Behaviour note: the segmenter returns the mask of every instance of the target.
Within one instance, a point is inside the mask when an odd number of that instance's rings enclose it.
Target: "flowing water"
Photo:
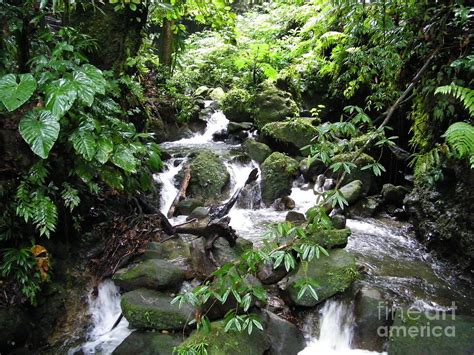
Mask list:
[[[346,249],[356,256],[358,264],[365,268],[365,283],[388,291],[399,303],[414,304],[431,309],[448,309],[453,301],[468,310],[473,301],[470,285],[464,285],[455,279],[453,271],[439,261],[435,261],[414,236],[407,224],[396,222],[386,219],[348,220],[348,226],[353,232]],[[172,142],[163,143],[161,147],[171,154],[172,158],[167,160],[163,172],[155,176],[155,180],[161,185],[160,211],[166,214],[178,190],[175,185],[175,177],[185,164],[188,154],[205,149],[211,150],[223,158],[231,177],[229,198],[238,188],[243,187],[251,170],[259,165],[254,162],[242,163],[233,158],[243,152],[240,145],[213,141],[213,135],[225,129],[229,122],[221,111],[217,111],[209,117],[206,130],[191,137]],[[320,311],[318,332],[306,326],[307,346],[300,354],[365,354],[371,352],[351,348],[352,330],[352,305],[340,301],[328,300]],[[101,285],[98,299],[90,301],[90,312],[93,316],[93,326],[89,334],[89,341],[82,348],[85,353],[91,353],[97,350],[104,354],[110,353],[131,332],[124,318],[113,332],[109,332],[120,313],[120,297],[117,290],[111,281],[107,281]],[[287,213],[255,203],[245,208],[234,206],[230,212],[231,225],[236,231],[238,235],[251,241],[257,246],[262,243],[262,237],[269,223],[283,221]],[[312,191],[312,186],[297,178],[293,185],[291,196],[296,205],[295,210],[303,213],[316,203],[316,197]],[[178,216],[170,221],[175,224],[183,222],[185,216]],[[259,194],[258,187],[254,193]]]

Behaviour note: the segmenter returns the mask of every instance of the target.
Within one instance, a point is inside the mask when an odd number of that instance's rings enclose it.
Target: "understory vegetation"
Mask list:
[[[377,181],[399,183],[408,175],[413,186],[439,187],[458,165],[465,174],[472,174],[474,163],[474,61],[472,29],[474,14],[467,1],[378,0],[374,1],[277,1],[265,2],[113,0],[98,2],[30,0],[24,2],[0,0],[1,37],[0,42],[0,210],[0,304],[35,306],[45,285],[55,279],[54,254],[48,251],[56,244],[69,244],[72,259],[77,240],[90,235],[94,225],[117,216],[144,212],[139,199],[157,192],[153,176],[162,170],[165,157],[158,144],[197,122],[205,98],[217,101],[231,122],[250,122],[262,136],[306,167],[323,166],[323,173],[335,179],[334,187],[322,193],[319,205],[307,210],[305,224],[286,222],[271,224],[263,248],[245,250],[237,260],[223,264],[196,287],[175,297],[171,303],[197,308],[194,322],[200,332],[211,331],[208,303],[226,305],[231,298],[235,305],[224,317],[224,331],[253,332],[265,327],[254,305],[267,303],[267,290],[253,282],[260,268],[268,263],[287,272],[302,270],[306,276],[296,282],[297,298],[309,297],[318,300],[317,280],[306,275],[310,261],[327,257],[329,248],[319,236],[338,230],[329,216],[332,210],[344,210],[350,202],[342,190],[349,175],[370,173]],[[198,342],[175,347],[176,354],[207,354],[208,343]],[[269,107],[282,107],[275,119]],[[350,279],[356,279],[357,270],[350,268]]]

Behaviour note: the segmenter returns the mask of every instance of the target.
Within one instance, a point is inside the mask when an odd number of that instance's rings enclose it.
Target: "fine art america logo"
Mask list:
[[[456,337],[456,326],[451,321],[455,321],[456,313],[455,315],[456,306],[454,301],[447,310],[427,310],[418,306],[414,305],[407,308],[394,309],[384,302],[379,302],[378,307],[378,314],[379,320],[388,321],[396,318],[400,320],[391,326],[382,326],[378,327],[377,332],[378,336],[383,337],[409,337],[413,338],[418,337]],[[439,322],[441,321],[449,321],[447,322]]]

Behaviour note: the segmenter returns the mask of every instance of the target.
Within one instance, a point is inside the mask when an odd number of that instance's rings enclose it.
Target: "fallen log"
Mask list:
[[[184,169],[184,177],[180,187],[177,194],[170,207],[168,211],[167,216],[168,218],[172,218],[173,216],[178,203],[183,199],[186,197],[186,191],[190,181],[191,177],[191,170],[189,165],[185,165],[187,166]]]

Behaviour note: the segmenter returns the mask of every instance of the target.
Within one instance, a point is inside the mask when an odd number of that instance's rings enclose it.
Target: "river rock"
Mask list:
[[[354,333],[352,343],[355,348],[362,349],[366,349],[371,351],[382,352],[384,349],[384,345],[387,339],[378,335],[378,330],[389,326],[392,321],[392,309],[390,303],[385,302],[383,295],[378,289],[364,286],[357,293],[355,297],[354,308]]]
[[[278,211],[282,211],[294,209],[296,205],[294,200],[288,196],[284,196],[274,201],[273,205],[272,205],[275,210]]]
[[[210,90],[206,85],[205,87],[204,85],[197,88],[194,93],[194,96],[199,97],[207,98],[210,91]]]
[[[354,204],[362,195],[363,187],[363,183],[359,180],[355,180],[343,186],[340,190],[340,191],[343,195],[348,203],[350,205]]]
[[[206,218],[209,214],[209,209],[205,207],[196,207],[186,219],[188,221],[194,219],[198,219],[198,220]]]
[[[261,179],[262,199],[265,204],[270,204],[278,198],[292,194],[291,193],[291,189],[293,178],[298,169],[298,163],[293,159],[279,152],[274,152],[264,161],[261,167],[262,178]]]
[[[269,262],[262,263],[258,268],[257,277],[263,284],[267,285],[274,284],[278,282],[284,278],[288,273],[285,268],[283,264],[279,265],[276,269],[273,266],[273,262]]]
[[[258,128],[262,129],[266,124],[271,122],[282,121],[289,117],[294,117],[299,112],[296,104],[289,93],[278,89],[272,86],[265,89],[256,96],[255,101],[255,122]]]
[[[403,201],[407,193],[409,192],[408,189],[402,186],[396,186],[392,184],[384,184],[381,193],[383,198],[386,204],[387,203],[392,204],[396,206],[401,206],[403,205]]]
[[[227,130],[229,134],[236,134],[243,131],[247,131],[252,129],[253,127],[253,123],[251,122],[229,122],[228,127],[227,125]]]
[[[346,226],[346,218],[344,215],[340,214],[335,214],[331,216],[330,217],[332,226],[336,229],[344,229]]]
[[[173,355],[173,348],[178,346],[182,341],[182,335],[163,334],[158,332],[134,331],[114,350],[112,354],[117,355],[128,355],[132,354],[149,355]]]
[[[221,102],[224,99],[225,95],[225,94],[224,90],[220,87],[217,87],[213,89],[212,90],[209,94],[209,97],[213,100],[217,102]]]
[[[289,278],[287,290],[289,297],[294,304],[299,306],[312,307],[330,297],[348,288],[357,276],[355,258],[349,253],[343,249],[334,249],[329,251],[329,257],[321,254],[319,259],[314,258],[308,263],[307,275],[304,271],[302,267],[293,275]],[[307,291],[299,300],[297,297],[299,290],[295,285],[300,280],[309,277],[317,281],[318,285],[315,289],[319,300],[315,300]]]
[[[202,206],[202,202],[196,199],[192,198],[190,198],[183,200],[179,201],[176,207],[176,211],[175,215],[188,215],[195,209]]]
[[[191,178],[187,190],[188,196],[196,199],[205,203],[211,203],[222,199],[224,194],[224,190],[230,180],[230,176],[225,165],[215,153],[208,151],[201,151],[193,158],[190,164],[191,174]]]
[[[305,147],[311,144],[311,140],[317,135],[317,129],[313,125],[311,119],[305,118],[293,118],[279,122],[272,122],[265,125],[262,129],[261,133],[264,140],[275,150],[294,155],[301,155],[301,148]]]
[[[371,196],[367,197],[363,197],[352,206],[349,207],[348,214],[349,217],[371,217],[375,215],[380,209],[382,204],[382,199],[378,196]]]
[[[173,298],[165,294],[151,290],[142,288],[122,294],[121,305],[123,315],[129,321],[131,328],[142,329],[169,330],[181,330],[187,322],[193,318],[194,310],[187,304],[183,304],[180,309],[177,303],[171,304]]]
[[[312,160],[310,161],[307,159],[302,159],[299,165],[299,169],[301,173],[306,181],[316,182],[317,176],[318,176],[324,172],[327,168],[323,162],[317,159]]]
[[[223,238],[219,238],[215,241],[212,253],[218,265],[222,265],[228,262],[235,261],[245,251],[252,248],[253,243],[242,238],[237,238],[235,247],[231,247],[227,241]],[[214,265],[206,254],[205,247],[207,239],[202,237],[195,240],[191,243],[191,263],[196,277],[200,279],[205,279],[218,268]]]
[[[270,355],[289,355],[296,354],[305,348],[305,340],[302,332],[295,325],[271,312],[266,310],[262,310],[262,318],[265,324],[265,333],[271,345],[267,353]]]
[[[390,329],[391,333],[388,350],[388,355],[423,354],[472,354],[474,341],[474,318],[456,314],[454,318],[449,314],[445,315],[446,320],[441,319],[443,312],[437,314],[439,315],[420,313],[410,316],[408,316],[406,308],[402,314],[399,310],[396,314],[394,322]],[[420,332],[424,330],[424,335]]]
[[[294,224],[300,224],[306,222],[306,218],[304,214],[294,211],[289,211],[286,216],[285,219],[285,220]]]
[[[116,284],[123,289],[128,291],[140,288],[146,288],[162,290],[175,288],[179,287],[182,282],[185,278],[185,271],[179,267],[167,261],[158,259],[150,259],[125,269],[120,269],[114,274],[113,279]]]
[[[145,250],[142,256],[142,260],[157,259],[161,259],[169,261],[182,260],[182,259],[186,260],[190,258],[190,244],[182,239],[181,237],[175,237],[175,238],[167,240],[163,242],[151,242],[146,245]]]
[[[240,355],[245,354],[260,355],[265,353],[270,347],[269,342],[264,333],[255,327],[252,333],[249,335],[247,331],[224,331],[225,325],[224,321],[211,322],[211,328],[210,332],[200,331],[194,331],[189,338],[184,341],[183,346],[190,344],[203,343],[208,344],[207,349],[208,355]]]
[[[265,160],[272,152],[271,150],[266,144],[258,142],[252,139],[248,139],[244,142],[243,147],[245,151],[251,159],[256,161],[259,163],[263,163]]]
[[[314,232],[313,238],[316,242],[323,247],[327,249],[330,249],[338,247],[342,248],[346,246],[348,241],[348,238],[351,234],[351,230],[347,228],[342,229],[320,230]]]
[[[252,117],[251,113],[252,111],[252,97],[248,91],[244,89],[232,89],[225,95],[221,103],[222,110],[226,116],[229,121],[234,122],[252,122]]]
[[[356,166],[356,168],[352,168],[350,174],[346,174],[342,184],[346,184],[355,180],[359,180],[363,183],[362,187],[362,191],[364,195],[368,194],[372,188],[374,183],[374,175],[371,169],[362,170],[363,167],[376,161],[370,155],[363,153],[354,161],[353,161],[357,153],[345,153],[336,155],[332,159],[332,163],[343,162],[353,162]],[[338,173],[333,173],[333,177],[337,178]]]

